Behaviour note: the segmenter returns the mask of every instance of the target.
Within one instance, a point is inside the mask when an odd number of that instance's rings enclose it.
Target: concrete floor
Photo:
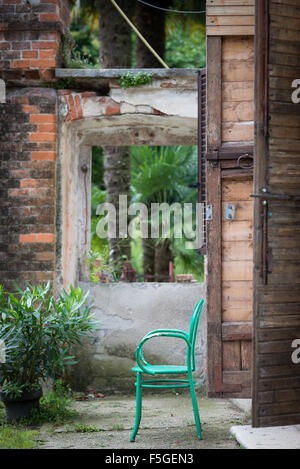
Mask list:
[[[242,446],[244,449],[300,449],[300,425],[287,426],[281,427],[254,428],[249,425],[244,426],[233,426],[231,429],[231,433]]]
[[[135,411],[135,396],[114,396],[80,402],[76,402],[75,407],[79,414],[70,424],[61,426],[44,425],[41,429],[39,448],[44,449],[78,448],[95,449],[195,449],[219,449],[223,448],[238,449],[239,445],[230,433],[230,428],[234,425],[244,425],[249,424],[249,416],[236,407],[227,400],[213,399],[198,396],[199,411],[202,424],[203,438],[202,442],[197,439],[190,396],[188,393],[180,394],[170,393],[152,394],[144,392],[143,411],[141,425],[134,444],[129,441],[134,421]],[[86,432],[76,432],[77,425],[82,423],[82,429]],[[97,431],[89,431],[87,425],[93,425],[92,429]]]

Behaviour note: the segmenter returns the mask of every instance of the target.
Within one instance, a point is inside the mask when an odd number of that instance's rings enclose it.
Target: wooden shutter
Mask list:
[[[300,339],[300,144],[300,104],[292,103],[293,81],[300,78],[300,0],[292,1],[256,0],[256,102],[255,180],[254,281],[254,345],[253,426],[287,425],[300,424],[300,364],[292,363],[292,343],[294,339]]]

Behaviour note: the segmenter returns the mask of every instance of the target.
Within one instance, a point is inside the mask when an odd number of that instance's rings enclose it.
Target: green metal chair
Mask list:
[[[140,425],[142,410],[142,388],[190,388],[192,402],[194,415],[198,438],[202,440],[201,426],[195,390],[194,385],[197,383],[193,381],[192,371],[195,371],[195,355],[194,351],[198,326],[200,315],[203,308],[204,300],[202,299],[197,304],[193,312],[188,333],[184,331],[173,329],[160,329],[152,331],[145,335],[137,347],[135,356],[138,366],[132,368],[133,372],[137,373],[137,379],[135,384],[136,388],[136,409],[135,422],[130,441],[134,442]],[[145,359],[143,353],[143,347],[146,342],[154,337],[174,337],[184,340],[187,345],[187,358],[186,365],[181,366],[173,365],[151,365]],[[187,374],[187,379],[142,379],[142,373],[153,376],[164,374],[176,375],[177,374]]]

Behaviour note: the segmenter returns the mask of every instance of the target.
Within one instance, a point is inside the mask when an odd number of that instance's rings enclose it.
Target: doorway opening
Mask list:
[[[90,267],[90,281],[107,283],[120,281],[129,282],[166,282],[183,281],[204,282],[203,257],[197,248],[192,248],[189,238],[200,236],[194,229],[202,229],[201,220],[196,219],[197,213],[198,189],[196,183],[198,168],[198,154],[196,146],[155,146],[101,147],[92,148],[91,195],[91,242],[88,260]],[[116,230],[111,239],[109,223],[114,223]],[[120,219],[122,209],[125,220]],[[110,215],[110,207],[114,211]],[[126,204],[124,213],[124,200]]]

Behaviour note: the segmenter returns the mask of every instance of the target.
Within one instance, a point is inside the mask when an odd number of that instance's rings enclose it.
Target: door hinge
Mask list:
[[[225,209],[225,220],[228,220],[233,221],[235,218],[235,205],[231,204],[226,204]]]
[[[207,205],[206,208],[206,221],[214,220],[213,219],[213,209],[212,205]]]

